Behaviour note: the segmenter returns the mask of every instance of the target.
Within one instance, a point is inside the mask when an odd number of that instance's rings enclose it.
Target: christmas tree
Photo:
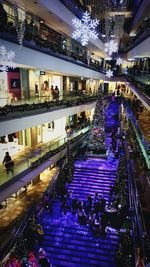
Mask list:
[[[105,119],[104,108],[103,99],[102,86],[100,86],[98,90],[98,100],[97,100],[94,114],[93,121],[93,126],[91,132],[89,146],[89,151],[93,153],[91,154],[105,154],[106,152],[105,132]]]

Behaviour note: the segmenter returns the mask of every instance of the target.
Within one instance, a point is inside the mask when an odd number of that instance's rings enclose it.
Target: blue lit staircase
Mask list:
[[[95,267],[93,266],[102,267],[116,267],[115,258],[115,253],[117,249],[119,240],[118,234],[116,230],[112,228],[109,228],[105,240],[101,236],[97,238],[89,231],[89,226],[83,226],[78,223],[77,216],[73,215],[69,212],[65,215],[60,215],[60,202],[57,198],[54,205],[54,210],[52,216],[45,212],[42,219],[42,223],[45,233],[43,242],[40,245],[46,250],[53,267]],[[110,188],[114,183],[116,179],[116,171],[118,162],[114,160],[113,162],[109,163],[104,159],[89,158],[84,161],[75,161],[75,169],[73,182],[69,185],[68,189],[71,190],[74,196],[81,200],[85,200],[88,194],[94,195],[95,192],[97,192],[105,197],[108,205],[109,201],[109,194]]]

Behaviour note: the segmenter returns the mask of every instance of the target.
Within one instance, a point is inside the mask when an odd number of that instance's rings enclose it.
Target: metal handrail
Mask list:
[[[52,110],[57,108],[58,109],[66,107],[79,105],[86,104],[93,101],[97,100],[97,96],[95,95],[81,95],[83,96],[72,97],[72,96],[68,98],[63,98],[62,100],[52,101],[36,102],[30,103],[26,103],[15,105],[12,104],[8,105],[8,104],[2,107],[0,107],[0,120],[4,120],[9,118],[18,117],[22,116],[33,115],[38,112],[38,113],[49,112],[47,111],[51,112]],[[29,113],[30,111],[30,115]]]
[[[54,40],[48,39],[46,36],[46,41],[40,34],[39,19],[40,18],[31,13],[31,11],[27,10],[25,10],[21,7],[18,7],[21,9],[25,11],[26,11],[26,22],[29,18],[31,21],[31,15],[33,18],[33,15],[34,15],[34,20],[36,25],[32,25],[31,29],[28,29],[29,25],[26,28],[25,35],[28,34],[30,35],[31,39],[37,41],[37,38],[41,43],[45,42],[45,47],[43,46],[45,48],[49,47],[53,51],[55,51],[56,49],[56,45],[57,45],[58,49],[57,48],[57,54],[58,52],[61,54],[68,57],[68,58],[73,59],[72,53],[76,50],[76,54],[75,55],[80,61],[88,66],[92,66],[94,65],[94,69],[97,70],[103,69],[101,68],[103,67],[99,66],[97,68],[96,63],[100,64],[99,63],[98,60],[95,60],[95,64],[93,64],[91,61],[90,64],[86,63],[87,61],[87,57],[86,57],[84,52],[88,53],[87,52],[87,49],[83,48],[80,43],[78,43],[74,40],[70,38],[64,33],[60,31],[58,33],[58,29],[54,29],[54,26],[51,27],[51,29],[49,24],[46,25],[46,21],[43,25],[46,27],[47,30],[52,30],[55,32],[55,36],[56,40]],[[14,16],[9,14],[7,15],[11,24],[12,23],[13,23],[12,27],[13,29],[13,33],[15,33],[15,29]],[[66,39],[70,39],[69,45],[67,44],[68,42],[65,43],[65,50],[63,47],[63,40],[65,40]],[[59,34],[59,39],[61,39],[61,42],[57,42],[57,44],[56,43],[56,41],[58,37]],[[78,50],[80,50],[82,54],[81,58],[80,55],[78,52]],[[7,25],[5,25],[4,31],[6,31],[7,27]],[[36,27],[35,33],[34,30],[34,26]],[[25,44],[26,39],[26,37],[24,42]],[[11,6],[12,6],[10,3],[8,4]],[[21,14],[19,11],[17,12]],[[7,4],[9,3],[4,3]],[[71,46],[70,44],[71,41]]]
[[[126,99],[124,99],[124,107],[127,114],[127,116],[130,121],[132,125],[136,135],[139,140],[139,144],[141,148],[144,153],[145,159],[147,163],[149,169],[150,167],[149,150],[149,145],[146,140],[143,133],[142,132],[137,122],[131,109],[128,104]]]
[[[134,249],[134,262],[136,265],[136,238],[135,238],[136,236],[135,223],[133,215],[134,205],[132,195],[132,183],[130,170],[129,166],[129,162],[127,163],[128,179],[128,183],[129,199],[129,207],[131,214],[132,226],[133,236],[132,234]]]
[[[141,203],[140,202],[137,188],[134,177],[135,177],[134,165],[133,161],[129,160],[128,163],[128,172],[130,193],[129,196],[131,207],[132,213],[134,210],[134,216],[133,218],[135,222],[134,222],[137,228],[137,229],[135,232],[135,228],[133,228],[133,230],[135,233],[134,239],[138,235],[140,238],[141,246],[142,256],[145,264],[148,263],[147,261],[149,257],[149,253],[147,251],[148,248],[146,246],[150,247],[149,246],[148,238],[146,228],[142,211]],[[136,241],[135,239],[135,243],[136,245]],[[137,231],[137,234],[136,232]],[[148,242],[145,242],[146,241]]]
[[[143,90],[143,87],[147,86],[146,87],[150,86],[148,84],[144,84],[144,83],[140,81],[136,81],[136,82],[141,83],[141,87],[136,86],[138,87],[136,87],[133,82],[133,81],[130,80],[129,76],[125,75],[122,75],[125,80],[127,81],[131,88],[132,90],[133,88],[135,92],[136,91],[141,98],[149,105],[150,103],[150,98],[149,100],[150,96]]]
[[[48,89],[49,95],[37,96],[31,97],[33,96],[27,97],[23,97],[16,100],[10,100],[9,97],[0,97],[0,99],[6,100],[7,104],[5,105],[16,105],[14,106],[20,105],[27,104],[29,105],[34,103],[34,104],[38,103],[51,102],[54,104],[57,104],[58,102],[57,100],[57,102],[53,100],[51,95],[50,88]],[[87,91],[85,95],[84,94],[80,95],[76,95],[75,93],[67,92],[63,92],[63,94],[60,94],[59,97],[59,101],[71,100],[75,100],[86,99],[88,97],[93,97],[97,95],[92,94],[92,95],[87,93]],[[79,91],[78,93],[80,93]]]

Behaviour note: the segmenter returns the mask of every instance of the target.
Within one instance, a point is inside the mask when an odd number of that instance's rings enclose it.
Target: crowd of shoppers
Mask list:
[[[29,251],[26,257],[21,260],[21,261],[17,259],[15,254],[14,253],[10,254],[8,261],[6,263],[5,267],[22,267],[52,267],[52,264],[51,264],[46,252],[43,248],[40,248],[36,257],[35,254],[33,251]]]

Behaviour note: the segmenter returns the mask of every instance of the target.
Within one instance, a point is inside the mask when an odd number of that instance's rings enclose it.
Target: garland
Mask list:
[[[31,162],[31,164],[30,168],[33,169],[38,167],[44,162],[49,159],[56,154],[62,150],[66,148],[66,144],[64,144],[62,145],[56,149],[50,151],[45,153],[44,155],[35,161],[33,162]],[[81,138],[84,134],[82,132],[81,134],[71,140],[70,141],[71,144],[75,142],[77,140]],[[69,160],[69,164],[71,164],[71,160]]]

